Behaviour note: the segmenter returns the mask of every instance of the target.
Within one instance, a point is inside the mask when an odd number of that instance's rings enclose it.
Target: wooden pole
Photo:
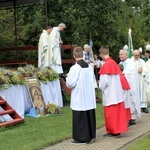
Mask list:
[[[17,28],[16,19],[17,21],[16,16],[16,1],[15,0],[13,1],[14,3],[14,21],[15,33],[15,45],[17,48]]]
[[[16,48],[18,44],[17,43],[17,25],[16,21],[17,23],[16,14],[16,0],[12,1],[14,2],[14,15],[15,29],[15,46]],[[16,60],[18,60],[18,51],[16,49]]]
[[[48,18],[47,5],[47,0],[45,0],[45,9],[46,21],[46,26],[48,26]]]

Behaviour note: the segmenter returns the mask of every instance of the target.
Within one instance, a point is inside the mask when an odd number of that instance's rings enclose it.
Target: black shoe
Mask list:
[[[117,134],[111,134],[114,136],[120,136],[122,134],[119,133]]]
[[[108,133],[110,134],[104,134],[103,136],[104,138],[109,137],[120,137],[121,134],[120,133],[116,134]]]
[[[121,137],[121,133],[117,133],[119,134],[112,134],[114,138],[115,137],[117,138]]]
[[[147,113],[145,114],[149,113],[149,110],[147,108],[142,108],[142,112]]]
[[[129,126],[135,125],[136,123],[134,119],[131,119],[129,122]]]
[[[109,133],[110,134],[104,134],[103,137],[105,138],[109,137],[113,137],[113,134]]]

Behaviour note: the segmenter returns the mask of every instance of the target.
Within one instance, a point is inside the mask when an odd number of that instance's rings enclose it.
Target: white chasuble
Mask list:
[[[150,60],[146,62],[143,68],[143,73],[145,82],[146,90],[146,97],[149,102],[150,102]]]
[[[146,92],[145,89],[146,91],[145,87],[144,78],[142,72],[140,73],[138,73],[139,79],[139,84],[140,92],[141,106],[143,108],[147,108]],[[139,58],[138,60],[134,60],[134,58],[131,59],[133,59],[135,64],[137,68],[137,70],[141,68],[143,72],[143,69],[145,62],[144,60]]]
[[[43,31],[40,37],[38,47],[38,67],[41,68],[47,67],[50,66],[50,58],[49,43],[49,36],[46,30],[43,30]]]
[[[61,52],[60,37],[60,33],[57,27],[53,27],[52,31],[51,31],[49,40],[50,44],[50,65],[52,69],[53,69],[58,73],[63,73],[62,64],[61,56]]]
[[[131,100],[131,113],[136,111],[136,117],[140,117],[141,115],[141,109],[140,105],[141,103],[140,98],[139,85],[139,81],[138,72],[136,67],[134,61],[128,58],[127,60],[121,63],[124,67],[123,73],[124,73],[127,80],[129,84],[131,89],[130,88],[131,98],[130,96]]]

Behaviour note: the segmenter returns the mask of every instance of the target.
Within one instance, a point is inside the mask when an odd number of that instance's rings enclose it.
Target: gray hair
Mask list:
[[[59,26],[63,27],[65,30],[66,26],[64,23],[63,23],[60,23]]]
[[[128,50],[124,49],[119,50],[121,51],[127,55],[129,54]]]
[[[86,44],[82,47],[85,49],[91,49],[91,47],[87,44]]]

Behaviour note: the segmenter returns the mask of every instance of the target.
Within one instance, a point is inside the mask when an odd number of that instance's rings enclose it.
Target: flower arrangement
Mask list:
[[[47,83],[49,81],[53,81],[60,77],[59,76],[53,69],[49,68],[44,68],[38,69],[36,68],[32,65],[27,65],[24,67],[18,67],[17,70],[2,68],[4,67],[0,68],[0,90],[7,89],[12,84],[16,85],[17,84],[26,84],[25,76],[26,77],[32,77],[33,75],[37,77],[41,82]]]
[[[18,71],[4,68],[0,68],[0,90],[8,89],[8,87],[10,87],[13,83],[14,85],[19,84],[24,84],[26,83],[23,75],[19,72]]]
[[[45,83],[47,83],[47,81],[53,81],[57,79],[58,77],[59,79],[59,76],[53,69],[49,68],[42,68],[38,70],[36,75],[39,80]]]
[[[4,73],[1,69],[0,72],[0,90],[4,90],[8,88],[10,86],[11,82],[10,78],[7,76],[6,77]]]
[[[31,77],[35,74],[36,70],[36,68],[32,65],[27,65],[24,67],[18,67],[18,72],[19,72],[25,77]]]
[[[61,112],[60,107],[59,107],[56,105],[52,103],[50,105],[49,102],[45,108],[45,113],[48,114],[60,114]]]
[[[4,75],[8,77],[12,77],[12,74],[13,76],[12,70],[8,69],[5,69],[4,67],[3,71]]]
[[[14,71],[12,72],[12,76],[10,77],[11,83],[16,85],[17,84],[22,84],[20,85],[25,84],[26,84],[25,78],[24,77],[20,72]]]

